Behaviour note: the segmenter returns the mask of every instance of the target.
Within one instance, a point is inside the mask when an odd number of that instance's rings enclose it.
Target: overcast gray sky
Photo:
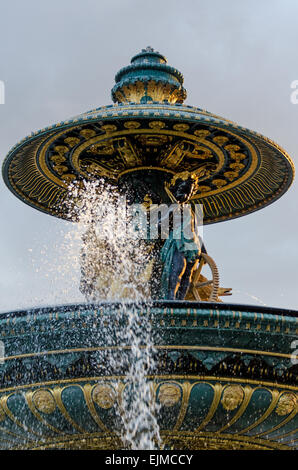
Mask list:
[[[0,106],[0,153],[1,163],[11,147],[30,132],[98,106],[111,103],[110,93],[116,72],[123,66],[127,65],[134,54],[149,45],[165,55],[170,63],[183,73],[188,94],[187,103],[208,110],[268,136],[284,147],[296,163],[298,155],[298,105],[290,103],[291,82],[298,79],[298,0],[182,0],[52,0],[48,3],[37,0],[0,0],[0,79],[6,83],[6,103]],[[209,253],[219,265],[222,286],[233,287],[234,296],[226,299],[235,302],[297,309],[298,248],[297,241],[298,218],[297,207],[298,188],[295,181],[289,191],[274,204],[258,212],[236,220],[205,227],[204,236]],[[74,239],[75,226],[41,213],[24,204],[12,195],[1,180],[0,185],[0,311],[39,305],[84,301],[78,290],[79,275],[76,257],[78,246]]]

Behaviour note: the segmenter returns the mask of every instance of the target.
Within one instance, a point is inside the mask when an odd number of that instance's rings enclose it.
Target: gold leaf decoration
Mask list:
[[[4,411],[2,407],[0,407],[0,422],[4,421],[6,417],[5,411]]]
[[[155,130],[159,130],[165,128],[165,123],[160,121],[153,121],[149,122],[149,127]]]
[[[276,408],[276,413],[280,416],[284,416],[289,414],[295,409],[297,402],[297,396],[293,393],[285,393],[283,394],[282,394],[279,400],[278,404]]]
[[[240,162],[240,161],[245,159],[246,157],[247,156],[243,153],[232,153],[230,154],[232,159],[235,160],[237,161],[235,162]]]
[[[60,145],[54,147],[55,152],[57,152],[60,156],[64,156],[69,150],[70,149],[66,146]]]
[[[128,121],[124,123],[124,127],[128,129],[136,129],[140,127],[142,125],[139,122],[135,121]]]
[[[178,385],[169,383],[165,384],[162,384],[159,389],[159,401],[163,406],[167,407],[171,407],[175,405],[175,404],[179,402],[181,395],[181,391]]]
[[[212,179],[212,184],[214,185],[218,188],[219,188],[227,184],[227,181],[223,179],[214,179],[213,181]]]
[[[60,175],[61,175],[66,172],[68,171],[68,167],[63,165],[56,165],[53,167],[54,171],[55,171]]]
[[[65,174],[63,175],[63,179],[66,183],[70,183],[76,179],[76,176],[72,174]]]
[[[117,126],[113,124],[106,124],[101,127],[101,129],[107,133],[107,134],[113,132],[117,130]]]
[[[50,160],[54,162],[56,164],[60,164],[65,161],[66,161],[66,158],[65,157],[58,154],[56,155],[57,154],[50,156]]]
[[[238,172],[234,171],[227,171],[229,172],[225,172],[224,175],[229,181],[233,181],[234,179],[238,177]]]
[[[64,139],[64,142],[71,147],[73,147],[79,143],[80,141],[81,140],[77,137],[66,137],[68,138]]]
[[[224,136],[217,136],[212,139],[212,141],[221,146],[223,145],[229,140],[228,137]]]
[[[223,408],[228,411],[231,411],[237,408],[242,402],[244,397],[244,393],[243,388],[239,385],[230,385],[225,388],[221,401]]]
[[[111,386],[107,384],[102,384],[104,385],[97,385],[93,390],[92,397],[94,402],[99,406],[104,409],[108,409],[112,407],[114,404],[116,400],[116,395],[115,391]]]
[[[198,186],[197,191],[201,193],[207,192],[211,191],[211,188],[208,186]]]
[[[246,167],[245,166],[243,163],[237,162],[236,163],[232,163],[230,164],[230,168],[238,172],[242,170],[242,169]]]
[[[80,135],[86,139],[87,140],[96,135],[96,132],[92,129],[83,129],[80,131]]]
[[[236,145],[234,145],[230,144],[232,145],[227,145],[224,147],[226,151],[231,152],[233,153],[238,151],[239,149],[240,151],[240,146]]]
[[[56,407],[56,404],[53,395],[47,390],[39,390],[33,394],[33,402],[37,409],[42,412],[48,414],[49,414],[53,413]]]
[[[208,136],[209,134],[210,136],[210,131],[208,130],[201,129],[199,130],[194,131],[194,135],[195,135],[200,138],[204,138]]]
[[[173,129],[179,131],[183,132],[187,131],[190,127],[188,124],[182,123],[178,123],[173,126]]]

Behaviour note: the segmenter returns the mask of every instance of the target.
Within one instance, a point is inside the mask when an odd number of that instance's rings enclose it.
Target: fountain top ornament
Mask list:
[[[43,212],[69,220],[75,220],[74,212],[79,199],[69,193],[69,185],[73,183],[84,192],[84,181],[103,179],[116,185],[128,176],[142,187],[142,182],[151,178],[150,184],[164,184],[178,174],[191,173],[197,180],[196,190],[192,197],[193,203],[202,203],[204,210],[204,225],[232,219],[260,209],[275,201],[287,191],[294,177],[294,166],[288,154],[273,141],[257,133],[207,111],[183,103],[186,97],[186,91],[183,86],[183,75],[176,69],[168,65],[165,57],[148,46],[131,59],[131,64],[123,68],[116,74],[112,97],[115,104],[97,108],[75,117],[34,132],[12,148],[4,161],[3,170],[4,181],[12,192],[24,202]]]

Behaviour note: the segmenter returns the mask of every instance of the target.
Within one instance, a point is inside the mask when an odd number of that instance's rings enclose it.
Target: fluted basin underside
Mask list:
[[[151,383],[152,395],[159,405],[158,418],[164,449],[294,449],[297,445],[297,366],[293,357],[293,342],[297,337],[297,312],[263,307],[179,301],[164,301],[125,306],[119,303],[85,304],[49,307],[0,314],[1,334],[5,349],[5,357],[0,369],[0,448],[5,449],[19,448],[24,449],[123,449],[120,437],[123,394],[129,391],[133,379],[128,372],[133,353],[124,333],[127,323],[127,312],[129,308],[137,309],[141,325],[151,323],[152,351],[152,367],[147,369],[147,380]]]

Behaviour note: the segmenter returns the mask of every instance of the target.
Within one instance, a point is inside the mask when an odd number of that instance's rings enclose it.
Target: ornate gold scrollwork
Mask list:
[[[132,168],[134,167],[142,164],[142,160],[139,156],[136,149],[128,138],[124,137],[124,138],[117,139],[115,142],[115,146],[125,165]]]
[[[89,153],[96,155],[113,156],[116,152],[120,156],[126,167],[134,167],[142,164],[142,160],[138,155],[137,151],[130,140],[130,139],[124,137],[120,138],[112,139],[92,145],[91,145],[87,151]],[[92,168],[92,172],[97,169],[96,168]],[[99,161],[97,167],[100,169]]]
[[[115,153],[115,149],[112,140],[108,140],[94,145],[91,145],[87,151],[87,153],[95,154],[108,155],[112,155]]]
[[[150,122],[149,123],[149,127],[152,129],[156,130],[160,130],[165,128],[165,123],[161,121],[152,121]]]
[[[243,163],[237,162],[235,163],[231,163],[230,166],[231,169],[236,171],[239,172],[246,167],[245,166]]]
[[[191,127],[187,124],[183,123],[180,123],[173,125],[173,129],[178,131],[180,132],[184,132],[186,131]]]
[[[192,173],[188,171],[184,171],[182,172],[176,173],[173,177],[170,182],[170,186],[174,186],[178,178],[184,181],[189,179],[190,178],[194,180],[195,182],[197,179],[197,177]]]
[[[62,178],[64,182],[65,181],[68,184],[72,183],[76,178],[77,177],[73,174],[69,174],[71,173],[67,174],[63,174]]]
[[[105,124],[107,125],[102,125],[101,129],[107,133],[105,134],[108,134],[112,132],[115,132],[117,130],[117,126],[113,124]]]
[[[160,134],[142,134],[144,135],[139,135],[135,136],[136,140],[140,142],[142,146],[153,146],[157,147],[165,144],[172,140],[172,138],[173,137]]]
[[[210,186],[202,185],[201,187],[201,185],[197,187],[197,192],[200,193],[206,193],[210,191],[211,191],[211,190]]]
[[[217,179],[213,179],[212,181],[212,184],[216,186],[217,188],[221,188],[223,186],[227,184],[227,181],[223,179],[219,179],[221,178]]]
[[[64,156],[57,154],[50,156],[50,160],[56,164],[58,165],[66,161],[66,158]]]
[[[53,167],[54,171],[60,175],[60,176],[67,172],[68,171],[68,167],[64,165],[56,165],[54,166]]]
[[[72,148],[73,147],[79,143],[80,141],[81,140],[77,137],[68,137],[64,139],[64,142]]]
[[[54,151],[58,153],[60,156],[64,156],[69,150],[70,149],[66,146],[60,145],[54,147]]]
[[[225,144],[227,141],[228,143],[229,138],[225,136],[217,136],[212,139],[212,141],[221,146]]]
[[[95,136],[96,134],[96,132],[92,129],[83,129],[80,131],[80,135],[86,139],[87,140],[91,139],[90,138]]]
[[[231,152],[230,154],[231,158],[237,162],[239,162],[245,159],[246,158],[247,158],[245,154],[243,153],[235,153]]]
[[[205,138],[211,134],[211,132],[209,130],[201,129],[199,130],[194,131],[194,135],[195,135],[200,138]]]
[[[231,144],[232,145],[227,145],[224,147],[226,151],[231,152],[229,153],[234,153],[238,151],[239,149],[240,151],[240,147],[239,145],[235,145]]]
[[[146,194],[144,197],[142,205],[142,207],[144,210],[148,210],[153,203],[152,199],[150,198],[149,194]]]
[[[238,172],[234,171],[227,171],[229,172],[225,172],[224,175],[229,181],[233,181],[235,179],[239,176]]]
[[[179,166],[179,165],[184,158],[189,158],[202,160],[211,159],[213,156],[211,150],[207,148],[185,140],[182,140],[177,143],[165,151],[162,155],[160,161],[160,166],[165,166],[173,169]]]
[[[124,127],[127,129],[136,129],[140,127],[141,125],[141,123],[136,121],[127,121],[124,123]]]

